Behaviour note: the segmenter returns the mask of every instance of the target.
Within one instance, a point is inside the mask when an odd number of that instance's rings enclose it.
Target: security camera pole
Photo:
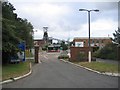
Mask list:
[[[91,51],[90,38],[90,12],[92,11],[99,12],[99,10],[95,9],[97,10],[91,10],[83,9],[79,9],[79,11],[87,11],[88,13],[88,23],[89,35],[89,41],[88,39],[89,44],[89,48],[88,59],[90,63],[91,61]]]

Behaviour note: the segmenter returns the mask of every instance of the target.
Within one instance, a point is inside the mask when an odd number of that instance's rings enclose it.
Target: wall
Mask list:
[[[89,47],[70,47],[70,52],[71,56],[70,61],[77,61],[78,57],[78,56],[80,52],[85,53],[86,59],[85,61],[89,60],[88,59],[87,60],[88,56]],[[92,47],[91,50],[92,52]]]

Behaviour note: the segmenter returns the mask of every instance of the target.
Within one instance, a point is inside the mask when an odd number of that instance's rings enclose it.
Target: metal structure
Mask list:
[[[43,33],[44,31],[43,39],[45,42],[46,43],[51,43],[52,41],[50,40],[56,40],[60,43],[63,41],[69,43],[69,41],[61,40],[56,38],[50,37],[48,37],[48,27],[43,27]]]
[[[48,27],[43,27],[43,33],[44,31],[43,40],[45,40],[46,44],[48,41],[48,35],[47,30],[48,32]]]

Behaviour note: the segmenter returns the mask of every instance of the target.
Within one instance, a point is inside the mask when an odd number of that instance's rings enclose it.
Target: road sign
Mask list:
[[[17,46],[23,51],[25,50],[25,44],[26,43],[22,42]]]
[[[18,45],[18,48],[22,50],[22,54],[24,58],[21,60],[25,61],[25,44],[26,43],[22,42]]]

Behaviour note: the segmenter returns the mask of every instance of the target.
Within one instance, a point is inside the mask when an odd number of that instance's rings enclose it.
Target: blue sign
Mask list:
[[[18,48],[22,50],[23,52],[23,56],[24,58],[21,60],[25,61],[25,43],[23,42],[21,42],[18,46]]]
[[[23,52],[25,49],[25,43],[23,42],[19,44],[18,46]]]

